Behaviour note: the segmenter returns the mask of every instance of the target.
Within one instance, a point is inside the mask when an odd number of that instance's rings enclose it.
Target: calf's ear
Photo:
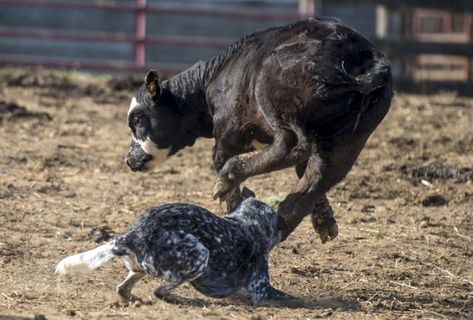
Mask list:
[[[159,98],[161,94],[162,90],[160,78],[158,72],[154,70],[150,70],[146,75],[145,80],[145,85],[147,90],[151,97],[155,100]]]

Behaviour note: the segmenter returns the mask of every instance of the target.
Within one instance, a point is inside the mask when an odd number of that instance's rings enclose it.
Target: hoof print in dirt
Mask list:
[[[434,195],[430,195],[423,199],[422,201],[422,205],[425,207],[437,207],[446,206],[448,203],[448,201],[444,196],[436,194]]]

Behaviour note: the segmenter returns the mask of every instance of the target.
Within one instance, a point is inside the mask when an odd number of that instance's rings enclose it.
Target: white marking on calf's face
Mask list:
[[[169,152],[170,152],[169,148],[163,149],[159,149],[157,148],[155,143],[148,137],[145,141],[143,141],[133,138],[137,144],[138,143],[140,145],[144,152],[152,156],[154,158],[153,159],[147,162],[146,167],[147,170],[151,170],[155,168],[159,165],[165,162],[169,156]]]
[[[135,142],[139,144],[145,153],[149,154],[149,155],[153,156],[153,159],[147,162],[146,167],[147,170],[151,170],[155,168],[167,160],[169,153],[170,149],[158,149],[153,141],[149,137],[144,141],[137,139],[133,136],[132,137]],[[139,103],[137,101],[136,97],[132,97],[128,113],[128,117],[135,108],[139,107]]]
[[[139,105],[135,97],[133,97],[131,101],[128,113],[128,117],[129,115],[133,109],[139,106]]]

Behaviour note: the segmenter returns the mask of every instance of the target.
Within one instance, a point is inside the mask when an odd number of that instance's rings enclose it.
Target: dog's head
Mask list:
[[[270,248],[272,248],[282,240],[282,231],[284,230],[285,220],[275,212],[273,208],[267,204],[255,198],[253,192],[245,187],[242,191],[243,201],[233,214],[240,216],[245,223],[258,225],[263,231],[265,239],[261,239],[262,241],[266,240]]]

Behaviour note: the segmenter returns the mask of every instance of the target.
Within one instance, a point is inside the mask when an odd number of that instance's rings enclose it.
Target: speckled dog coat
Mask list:
[[[186,204],[170,204],[152,208],[144,212],[126,233],[103,245],[92,250],[66,258],[59,262],[56,268],[56,273],[65,274],[93,270],[117,256],[125,256],[129,274],[125,281],[118,286],[117,291],[123,300],[139,299],[130,294],[132,287],[146,274],[162,279],[162,284],[155,292],[156,296],[169,302],[179,303],[179,298],[171,294],[173,289],[185,282],[190,282],[194,288],[205,295],[218,298],[234,296],[248,298],[255,304],[293,298],[271,286],[268,269],[268,253],[282,238],[278,225],[280,218],[271,207],[251,197],[244,200],[234,212],[223,217],[218,217],[202,207]]]

